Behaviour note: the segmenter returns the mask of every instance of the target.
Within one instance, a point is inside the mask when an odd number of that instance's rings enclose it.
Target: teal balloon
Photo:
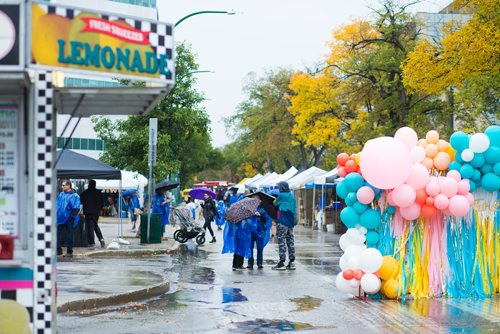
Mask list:
[[[485,163],[486,161],[484,155],[481,153],[474,153],[474,157],[471,162],[470,162],[472,166],[478,168],[482,167]]]
[[[498,163],[496,163],[493,167],[493,171],[495,174],[500,176],[500,162]]]
[[[353,207],[356,212],[356,213],[361,214],[367,210],[368,209],[368,205],[360,203],[361,202],[357,202],[353,204]]]
[[[500,126],[496,125],[492,125],[487,128],[484,133],[487,135],[490,141],[490,145],[500,147]]]
[[[461,154],[463,152],[458,151],[456,152],[455,153],[455,161],[456,161],[461,164],[465,163],[466,162],[462,159]]]
[[[470,180],[469,181],[470,186],[470,190],[471,194],[476,188],[476,186],[475,182],[474,182]]]
[[[472,178],[472,177],[474,173],[474,169],[471,165],[466,163],[460,169],[460,173],[463,179],[464,178],[468,178],[468,179]]]
[[[360,217],[352,207],[345,207],[341,212],[340,214],[340,218],[344,225],[349,228],[353,228],[358,224],[360,223]]]
[[[373,229],[380,225],[381,219],[381,215],[379,211],[373,209],[369,209],[362,214],[361,213],[360,219],[359,221],[361,225],[368,229]]]
[[[350,192],[347,196],[345,200],[346,205],[351,206],[353,206],[357,201],[356,193],[354,192]]]
[[[484,174],[481,180],[481,185],[485,190],[489,192],[493,192],[499,190],[500,188],[500,177],[497,175],[493,173]]]
[[[344,181],[341,181],[336,187],[336,192],[339,197],[343,199],[347,199],[346,198],[349,192]]]
[[[350,173],[344,178],[343,182],[346,182],[346,185],[347,189],[351,192],[355,192],[364,185],[364,181],[362,177],[359,173]]]
[[[481,179],[481,172],[479,170],[475,169],[472,177],[471,178],[472,180],[477,182],[478,181]]]
[[[457,161],[452,161],[454,162],[451,162],[449,166],[449,170],[453,170],[460,171],[460,169],[462,166],[462,164],[461,163]]]
[[[493,165],[486,163],[488,164],[483,165],[480,169],[482,175],[483,173],[483,175],[489,173],[493,171]]]
[[[366,241],[367,245],[376,245],[378,242],[380,238],[378,233],[374,231],[368,231],[365,236],[366,236]]]
[[[387,206],[386,211],[388,214],[393,215],[395,212],[395,207],[391,206]]]
[[[487,163],[494,164],[500,162],[500,147],[498,146],[490,146],[486,152],[484,154],[485,159]]]
[[[461,131],[460,131],[453,133],[450,138],[450,143],[453,148],[457,151],[462,151],[467,148],[469,147],[469,136],[465,133]]]

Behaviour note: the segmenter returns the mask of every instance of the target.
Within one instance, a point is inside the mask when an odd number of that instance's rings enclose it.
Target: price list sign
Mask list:
[[[5,230],[9,231],[12,235],[17,236],[18,232],[17,179],[17,118],[18,110],[17,106],[7,105],[0,105],[0,226]]]

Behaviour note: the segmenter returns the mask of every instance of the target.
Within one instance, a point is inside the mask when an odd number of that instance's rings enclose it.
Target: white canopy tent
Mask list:
[[[322,185],[327,183],[326,178],[334,176],[332,177],[338,176],[338,170],[339,169],[335,168],[330,171],[323,174],[315,177],[314,180],[314,184],[317,184]]]
[[[264,185],[266,185],[268,180],[270,180],[278,176],[278,174],[274,172],[266,174],[263,178],[261,178],[250,185],[250,187],[259,189],[260,188]]]
[[[321,198],[323,198],[325,189],[325,185],[329,184],[329,185],[333,183],[327,182],[327,179],[338,178],[338,170],[339,169],[335,168],[330,171],[318,176],[317,175],[314,179],[313,194],[313,200],[312,221],[314,221],[314,210],[316,203],[315,204],[316,194],[316,185],[321,185]],[[323,221],[322,219],[318,219],[318,228],[322,229],[323,225]],[[318,217],[322,217],[321,213]]]
[[[259,173],[259,174],[256,175],[250,178],[244,182],[242,183],[246,186],[249,186],[250,184],[263,177],[263,175]]]
[[[306,170],[298,174],[287,181],[290,187],[290,189],[298,189],[305,185],[307,183],[313,180],[314,180],[315,177],[326,173],[324,170],[313,166]]]
[[[290,179],[296,175],[298,171],[295,167],[292,166],[292,167],[278,177],[272,180],[268,185],[271,186],[276,186],[276,184],[280,182],[289,180]]]
[[[140,174],[136,172],[125,171],[121,171],[122,180],[96,180],[96,188],[103,190],[114,190],[125,189],[123,190],[136,189],[138,192],[138,196],[139,202],[142,207],[143,203],[143,199],[144,189],[148,182],[147,178]],[[121,181],[121,187],[119,186]]]

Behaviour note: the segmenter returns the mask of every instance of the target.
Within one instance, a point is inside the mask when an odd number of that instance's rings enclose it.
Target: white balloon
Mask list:
[[[470,162],[474,157],[474,152],[470,149],[464,149],[461,154],[461,158],[466,162]]]
[[[337,289],[343,292],[355,295],[358,294],[358,288],[355,289],[351,288],[348,281],[344,279],[342,273],[339,273],[337,276],[336,281],[336,285]]]
[[[348,238],[354,241],[355,239],[356,241],[360,233],[359,232],[356,228],[349,228],[345,234]]]
[[[366,274],[364,275],[363,275],[360,281],[361,286],[364,291],[369,294],[373,294],[378,292],[379,291],[381,286],[381,282],[379,278],[373,274]]]
[[[349,259],[356,256],[356,257],[360,255],[362,253],[363,249],[360,245],[350,245],[345,251],[344,255]]]
[[[473,135],[472,135],[470,139],[469,146],[472,151],[476,153],[482,153],[486,151],[489,147],[490,143],[490,141],[487,135],[483,133],[477,133]]]
[[[354,278],[349,281],[349,284],[352,289],[353,288],[359,288],[360,282],[360,281]]]
[[[416,146],[411,149],[410,154],[413,161],[413,162],[417,163],[421,163],[425,158],[426,157],[426,153],[425,149],[421,146]]]
[[[364,243],[366,240],[366,236],[363,234],[362,234],[358,237],[358,241],[361,243]]]
[[[359,268],[366,273],[373,273],[380,269],[381,265],[382,265],[383,259],[382,255],[378,249],[372,248],[368,248],[363,250],[359,257]]]
[[[359,263],[359,256],[354,256],[350,258],[349,257],[347,264],[348,269],[358,269],[360,268]]]
[[[351,240],[350,240],[346,234],[343,234],[339,239],[339,244],[340,248],[344,251],[350,246],[353,244]]]
[[[345,269],[349,269],[348,266],[348,258],[344,255],[342,255],[339,260],[339,265],[342,271],[347,270]]]
[[[360,226],[358,229],[359,232],[363,235],[365,235],[367,232],[368,231],[367,228],[363,227],[365,226]]]

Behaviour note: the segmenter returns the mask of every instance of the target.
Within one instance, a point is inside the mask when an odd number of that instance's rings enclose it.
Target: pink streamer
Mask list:
[[[393,218],[393,222],[391,228],[391,233],[394,237],[398,238],[402,237],[404,232],[405,222],[403,218],[400,213],[400,209],[398,208],[397,207]]]
[[[436,215],[427,222],[430,226],[425,230],[428,234],[430,250],[428,267],[429,281],[429,294],[432,296],[437,297],[441,296],[442,277],[441,274],[441,261],[442,233],[442,223],[439,215]]]

